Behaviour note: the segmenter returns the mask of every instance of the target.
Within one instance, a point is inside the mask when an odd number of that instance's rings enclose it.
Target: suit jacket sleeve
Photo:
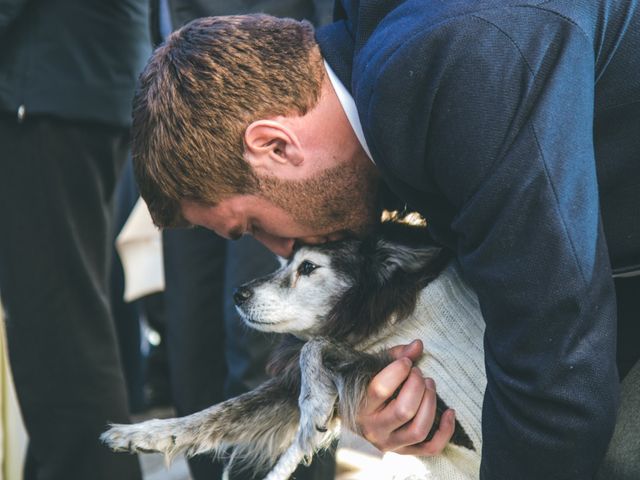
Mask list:
[[[594,55],[591,40],[573,23],[533,7],[495,14],[491,11],[453,20],[434,31],[407,39],[386,64],[395,77],[381,75],[377,86],[400,92],[419,92],[400,107],[411,123],[405,130],[413,136],[419,127],[424,132],[413,147],[424,150],[425,165],[394,166],[409,183],[429,178],[456,211],[450,227],[456,235],[458,257],[465,275],[477,291],[486,323],[485,354],[488,383],[483,406],[483,449],[481,473],[482,479],[591,479],[605,452],[614,425],[618,396],[618,382],[615,364],[615,300],[608,256],[600,219],[593,142]]]
[[[28,2],[28,0],[0,0],[0,37],[6,32]]]

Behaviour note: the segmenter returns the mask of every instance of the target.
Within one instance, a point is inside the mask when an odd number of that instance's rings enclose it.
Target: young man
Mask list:
[[[488,382],[483,411],[483,479],[592,478],[600,465],[613,431],[618,401],[618,373],[616,369],[616,316],[622,332],[618,358],[623,376],[638,359],[637,280],[640,269],[640,216],[633,212],[640,199],[640,64],[638,60],[640,12],[637,2],[524,2],[507,6],[495,1],[467,2],[369,1],[338,4],[337,22],[314,34],[307,24],[264,17],[236,17],[202,20],[173,35],[148,63],[134,106],[134,159],[141,192],[159,226],[202,225],[232,239],[249,232],[275,252],[287,257],[297,243],[317,243],[363,233],[375,225],[380,181],[427,218],[433,239],[453,250],[467,278],[478,293],[487,325],[485,343]],[[382,449],[426,455],[440,452],[451,436],[453,413],[448,411],[434,439],[421,443],[432,424],[435,386],[399,359],[373,379],[360,419],[364,435]],[[418,343],[394,349],[395,356],[415,358],[422,350]],[[614,289],[613,272],[623,276],[624,288]],[[387,401],[401,384],[398,398]]]

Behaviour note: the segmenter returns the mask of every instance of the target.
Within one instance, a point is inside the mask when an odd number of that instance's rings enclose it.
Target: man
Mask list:
[[[319,243],[367,231],[376,220],[375,202],[380,179],[406,203],[426,216],[433,239],[453,250],[466,277],[478,294],[487,325],[485,343],[488,383],[483,410],[483,479],[585,479],[595,476],[613,431],[618,401],[618,375],[616,369],[616,302],[612,272],[630,276],[640,271],[640,216],[633,212],[640,199],[640,140],[640,64],[638,60],[640,12],[637,2],[527,2],[506,6],[498,2],[343,2],[337,9],[338,21],[314,35],[308,25],[260,16],[205,20],[175,34],[148,64],[134,105],[135,167],[141,190],[159,226],[202,225],[232,239],[249,232],[275,252],[287,257],[297,243]],[[359,418],[364,435],[385,450],[426,455],[440,452],[452,434],[453,413],[448,411],[433,440],[421,443],[432,423],[435,385],[397,361],[374,378]],[[638,362],[637,283],[628,283],[635,294],[619,298],[618,319],[634,349],[621,348],[619,358],[623,373]],[[419,343],[394,349],[395,357],[420,355]],[[636,477],[638,465],[622,461]]]

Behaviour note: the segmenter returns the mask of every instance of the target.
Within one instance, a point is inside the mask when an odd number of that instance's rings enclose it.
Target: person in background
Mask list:
[[[137,457],[114,454],[100,443],[99,436],[109,422],[128,422],[127,398],[108,301],[108,269],[111,251],[112,198],[115,182],[128,153],[131,101],[138,74],[150,52],[147,0],[46,0],[3,0],[0,4],[0,213],[2,224],[0,239],[0,294],[5,307],[9,353],[17,394],[30,441],[24,470],[26,480],[139,480],[141,475]]]
[[[244,282],[273,271],[279,265],[274,255],[253,239],[247,238],[233,244],[202,227],[186,230],[164,230],[163,243],[166,284],[164,294],[165,318],[165,341],[168,354],[172,399],[178,415],[184,415],[195,412],[255,387],[267,378],[265,370],[267,358],[277,339],[245,328],[237,315],[232,299],[233,289]],[[152,9],[151,26],[158,26],[154,36],[157,44],[173,30],[198,17],[255,12],[265,12],[308,20],[318,24],[326,24],[331,18],[332,2],[328,0],[266,0],[255,2],[232,0],[159,0]],[[298,480],[334,479],[335,461],[332,453],[326,453],[316,458],[310,467],[300,467],[295,476]],[[205,454],[189,459],[190,470],[195,480],[219,479],[224,467],[223,462],[213,462],[210,456]],[[247,479],[251,472],[230,472],[231,479]],[[254,472],[256,478],[260,478],[261,472]]]

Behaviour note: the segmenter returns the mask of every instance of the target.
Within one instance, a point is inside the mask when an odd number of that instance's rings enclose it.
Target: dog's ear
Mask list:
[[[411,274],[427,270],[432,263],[443,252],[440,248],[428,245],[416,246],[412,246],[384,239],[378,239],[373,252],[374,271],[381,283],[385,283],[398,273],[404,273]]]
[[[351,286],[338,300],[325,321],[326,336],[356,342],[366,338],[393,318],[402,320],[413,311],[419,291],[438,275],[448,261],[448,255],[439,248],[428,245],[413,245],[380,237],[366,239],[361,245],[359,254],[360,268],[355,271]]]

